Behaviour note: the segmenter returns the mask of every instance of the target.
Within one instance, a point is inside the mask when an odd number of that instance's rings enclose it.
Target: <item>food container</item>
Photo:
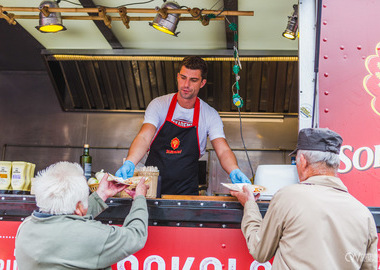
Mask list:
[[[266,189],[266,191],[262,192],[260,196],[260,200],[271,200],[274,194],[280,189],[286,186],[299,183],[299,180],[296,165],[284,165],[259,165],[257,168],[255,177],[254,184],[264,186]]]
[[[138,176],[143,176],[148,178],[146,182],[145,183],[150,186],[147,192],[146,197],[147,198],[157,198],[158,183],[159,171],[157,167],[149,166],[145,167],[143,167],[138,170]]]

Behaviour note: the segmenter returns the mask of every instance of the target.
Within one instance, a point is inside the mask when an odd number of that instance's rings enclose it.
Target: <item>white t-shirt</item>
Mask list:
[[[222,121],[217,111],[206,103],[200,99],[200,111],[198,128],[198,132],[201,155],[202,157],[204,155],[207,143],[207,137],[208,135],[211,141],[217,138],[225,138]],[[143,124],[148,123],[153,124],[157,128],[155,136],[163,124],[164,124],[174,92],[170,94],[158,97],[151,101],[146,109]],[[172,121],[181,126],[188,126],[192,125],[194,109],[187,109],[180,106],[177,102]]]

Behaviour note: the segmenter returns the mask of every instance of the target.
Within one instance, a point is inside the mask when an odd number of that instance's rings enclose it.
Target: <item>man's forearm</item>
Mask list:
[[[148,151],[150,142],[148,142],[143,138],[141,136],[137,136],[133,141],[128,152],[127,159],[134,163],[135,165],[143,158],[147,151]]]
[[[235,156],[231,150],[225,150],[219,158],[218,156],[221,165],[224,170],[229,174],[233,171],[233,170],[238,168],[237,160]]]
[[[227,141],[223,138],[217,138],[211,141],[211,142],[214,148],[220,163],[223,169],[229,174],[233,171],[233,170],[238,168],[237,160],[234,154],[228,145]]]
[[[156,128],[153,124],[145,123],[141,128],[138,134],[133,141],[128,152],[127,159],[134,163],[136,166],[144,156],[147,152],[156,130]]]
[[[261,240],[258,234],[259,232],[262,221],[262,218],[258,207],[255,201],[250,199],[245,205],[244,209],[244,213],[241,225],[241,229],[246,241],[249,252],[254,258],[254,259],[260,261],[258,262],[263,262],[269,260],[266,256],[263,256],[257,248]]]

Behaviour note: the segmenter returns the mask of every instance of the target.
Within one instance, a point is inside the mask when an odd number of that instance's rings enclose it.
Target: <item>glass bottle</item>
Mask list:
[[[92,159],[91,155],[89,153],[89,144],[84,144],[83,153],[84,154],[80,156],[80,163],[84,171],[84,174],[87,180],[91,177]]]

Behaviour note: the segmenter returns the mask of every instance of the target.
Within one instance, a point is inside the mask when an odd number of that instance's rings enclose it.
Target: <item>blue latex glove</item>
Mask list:
[[[230,178],[233,184],[242,183],[252,184],[251,183],[251,182],[245,174],[239,169],[234,169],[230,174]]]
[[[132,177],[134,173],[135,167],[134,163],[128,160],[126,161],[125,161],[123,165],[119,168],[115,175],[117,177],[123,177],[121,178],[126,179]]]

